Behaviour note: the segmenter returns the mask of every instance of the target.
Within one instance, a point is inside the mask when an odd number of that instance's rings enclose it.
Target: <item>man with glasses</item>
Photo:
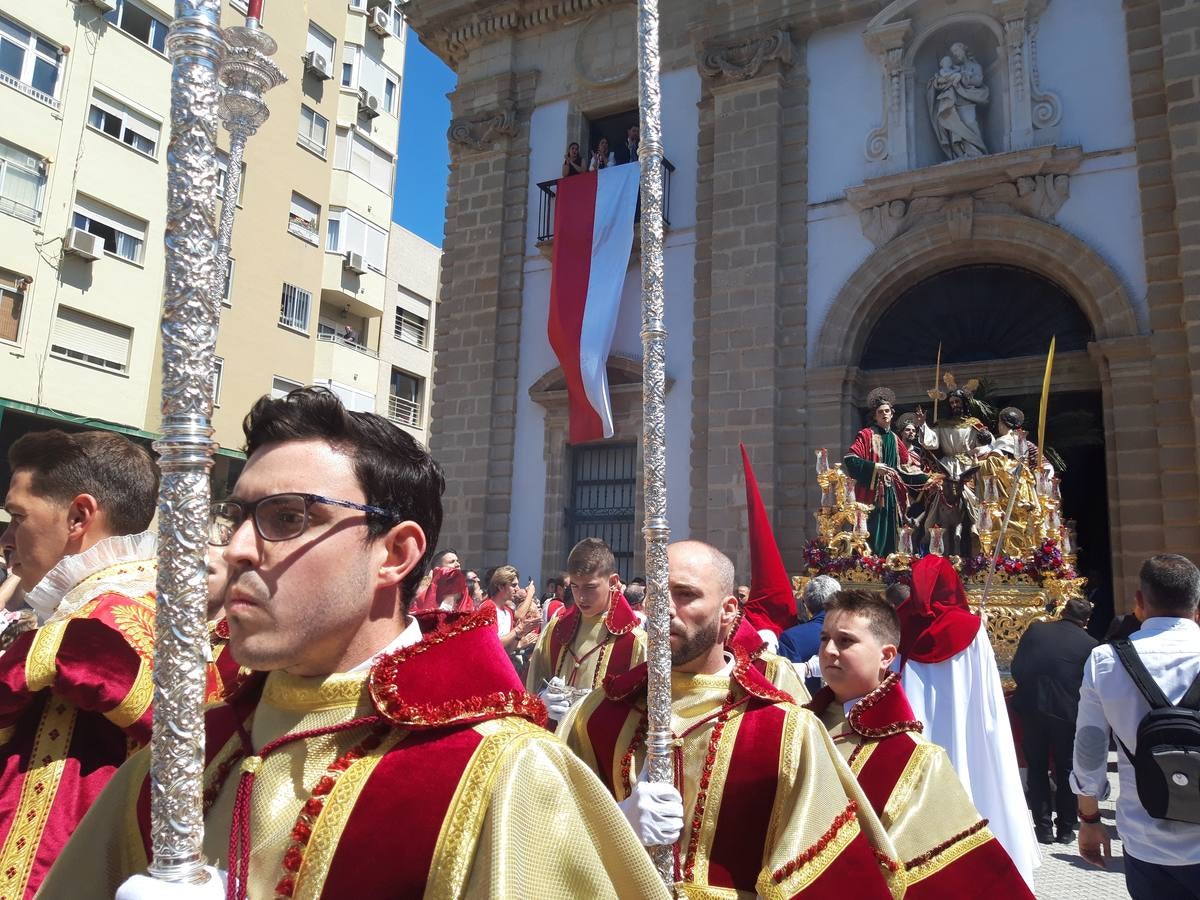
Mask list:
[[[224,594],[233,656],[259,673],[224,704],[208,712],[205,782],[205,854],[228,868],[229,897],[316,896],[367,899],[406,896],[666,896],[645,855],[597,780],[542,726],[545,708],[520,685],[496,639],[494,615],[488,612],[407,614],[407,604],[428,563],[441,526],[443,478],[439,467],[411,437],[379,416],[345,410],[332,393],[312,388],[258,401],[245,421],[248,459],[230,499],[213,505],[211,542],[223,545],[228,574]],[[146,867],[146,819],[135,812],[148,798],[147,754],[132,758],[90,813],[44,886],[44,897],[110,898],[121,881]],[[227,896],[215,876],[204,895],[170,891],[135,875],[122,896]],[[547,858],[570,860],[571,866],[545,866]],[[554,815],[529,815],[530,803]]]

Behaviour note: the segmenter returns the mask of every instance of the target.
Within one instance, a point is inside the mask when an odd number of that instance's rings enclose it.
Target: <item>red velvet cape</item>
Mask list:
[[[787,711],[780,703],[790,703],[791,697],[771,685],[740,646],[732,648],[736,661],[732,679],[748,698],[742,709],[708,861],[708,886],[757,894],[777,786],[780,748]],[[625,673],[606,677],[604,684],[605,699],[594,709],[587,722],[587,731],[602,782],[616,798],[628,797],[637,774],[628,763],[644,739],[648,664],[643,663]],[[877,858],[865,835],[860,833],[800,895],[809,900],[846,900],[847,883],[857,885],[856,898],[891,897],[881,880],[876,884],[864,879],[864,872],[878,872]],[[641,727],[635,729],[632,743],[620,741],[629,717],[636,717]],[[621,785],[612,783],[620,759]]]
[[[851,757],[852,763],[860,751],[870,743],[874,748],[857,777],[874,810],[882,819],[884,810],[919,745],[909,735],[923,731],[923,724],[916,719],[897,674],[891,672],[881,685],[853,706],[847,718],[848,726],[864,740]],[[942,867],[939,871],[908,886],[905,895],[906,900],[939,900],[950,897],[971,897],[983,900],[1034,900],[1028,886],[999,842],[993,837]],[[838,702],[829,687],[823,687],[806,706],[820,717],[830,704]],[[980,819],[979,828],[986,826],[986,820]]]
[[[321,896],[327,900],[390,900],[397,897],[420,897],[424,892],[439,833],[464,771],[483,737],[473,726],[485,721],[514,715],[544,726],[545,705],[525,692],[498,640],[494,615],[484,611],[467,614],[434,612],[416,615],[424,640],[380,658],[372,668],[369,685],[378,713],[410,734],[385,754],[364,784],[337,844]],[[243,729],[248,733],[267,675],[256,672],[223,704],[206,713],[206,767]],[[137,811],[145,852],[150,853],[148,777],[143,783]]]

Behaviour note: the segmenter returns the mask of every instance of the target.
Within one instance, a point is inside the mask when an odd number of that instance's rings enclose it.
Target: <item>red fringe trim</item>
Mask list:
[[[982,819],[981,821],[957,834],[918,857],[908,861],[905,865],[906,870],[911,870],[927,863],[957,843],[984,829],[988,824],[988,819]]]
[[[849,724],[858,734],[868,738],[884,738],[906,732],[922,733],[924,729],[923,723],[917,720],[908,720],[893,722],[881,728],[872,728],[862,724],[861,719],[864,713],[885,700],[899,682],[899,674],[891,671],[878,687],[866,695],[851,709],[848,719]]]
[[[527,719],[540,727],[545,727],[548,715],[544,703],[534,695],[519,691],[500,692],[430,704],[407,704],[397,699],[398,689],[392,684],[377,682],[373,671],[371,685],[371,693],[378,711],[396,725],[415,728],[432,728],[467,723],[505,716],[515,716]]]
[[[835,838],[842,828],[856,817],[857,805],[856,801],[851,800],[846,808],[836,817],[828,830],[812,846],[777,870],[772,874],[773,881],[777,884],[781,883],[807,864],[824,850]]]

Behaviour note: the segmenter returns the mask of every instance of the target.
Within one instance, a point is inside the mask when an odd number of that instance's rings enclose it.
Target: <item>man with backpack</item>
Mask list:
[[[1107,760],[1110,733],[1116,738],[1120,794],[1117,804],[1117,829],[1124,844],[1126,885],[1133,900],[1200,898],[1200,628],[1195,620],[1200,597],[1200,569],[1180,555],[1158,555],[1146,560],[1140,572],[1140,587],[1135,596],[1135,613],[1142,627],[1129,638],[1096,647],[1085,666],[1080,695],[1071,786],[1078,797],[1080,854],[1091,863],[1105,867],[1111,854],[1109,834],[1100,819],[1098,802],[1108,797]]]

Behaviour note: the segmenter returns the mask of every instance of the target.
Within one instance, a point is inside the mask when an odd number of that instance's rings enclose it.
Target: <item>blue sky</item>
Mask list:
[[[410,29],[404,71],[396,184],[392,217],[394,221],[437,246],[442,247],[449,155],[446,134],[450,120],[450,105],[446,95],[455,87],[456,75],[421,43]]]

